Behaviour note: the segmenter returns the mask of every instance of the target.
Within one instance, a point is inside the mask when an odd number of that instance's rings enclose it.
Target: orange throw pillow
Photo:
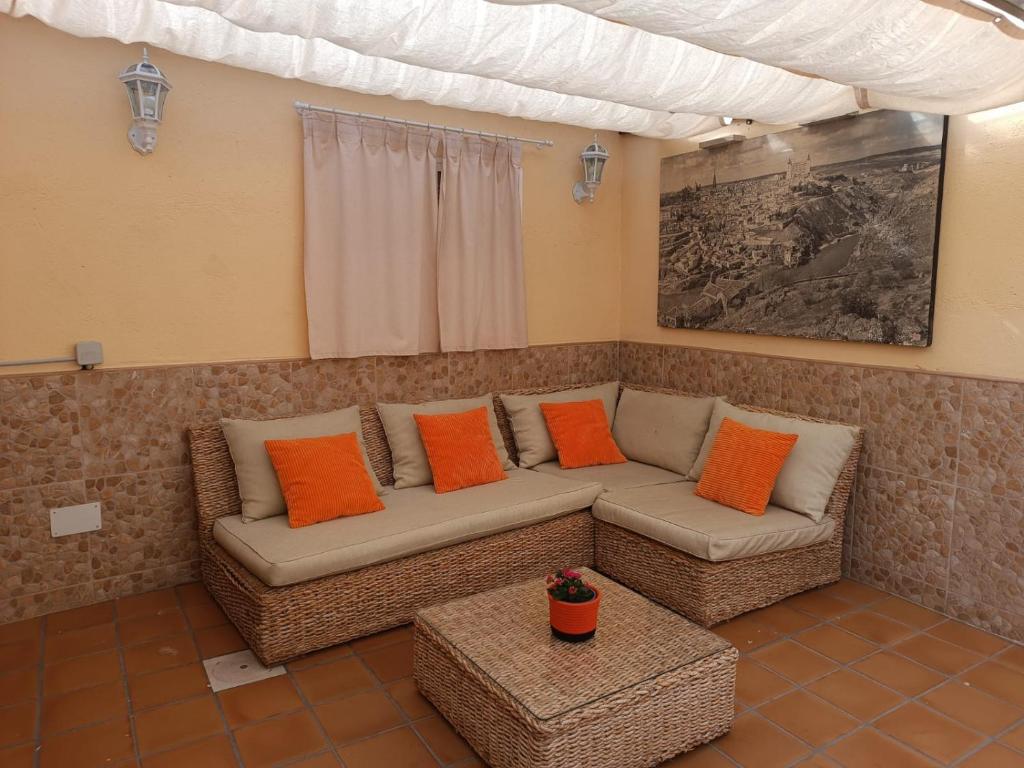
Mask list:
[[[706,464],[695,490],[697,495],[752,515],[760,516],[764,514],[778,475],[798,438],[796,434],[779,433],[753,428],[728,418],[724,418],[715,439]]]
[[[414,415],[432,472],[435,492],[440,494],[465,488],[505,480],[507,476],[498,457],[490,429],[487,408],[480,407],[466,412],[431,415],[418,413]]]
[[[627,461],[615,442],[610,430],[603,402],[597,399],[588,401],[576,401],[560,403],[541,403],[540,407],[553,443],[557,451],[560,466],[564,469],[623,463]]]
[[[267,440],[264,444],[276,472],[286,505],[289,524],[293,529],[344,516],[350,516],[379,511],[385,508],[378,496],[363,460],[362,453],[355,432],[340,435],[286,440]]]

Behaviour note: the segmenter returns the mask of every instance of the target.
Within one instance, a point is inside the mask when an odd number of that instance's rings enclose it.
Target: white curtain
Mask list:
[[[444,352],[527,347],[525,287],[522,243],[521,146],[518,142],[464,135],[449,131],[445,135],[438,242],[438,297],[441,348]]]
[[[441,143],[438,131],[308,111],[303,114],[305,227],[304,268],[310,351],[312,359],[377,355],[412,355],[439,350],[436,253],[438,200],[437,191],[437,162]]]

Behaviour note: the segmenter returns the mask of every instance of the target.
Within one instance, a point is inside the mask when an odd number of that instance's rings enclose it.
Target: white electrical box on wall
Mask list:
[[[68,535],[99,530],[101,526],[101,508],[98,502],[50,509],[51,534],[54,538]]]

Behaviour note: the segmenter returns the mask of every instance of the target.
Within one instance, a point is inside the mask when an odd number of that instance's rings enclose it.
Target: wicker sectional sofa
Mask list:
[[[260,660],[267,665],[409,622],[419,608],[513,582],[541,576],[562,565],[590,566],[705,626],[839,578],[845,513],[860,451],[859,434],[829,499],[826,519],[812,529],[777,512],[750,545],[755,554],[708,553],[709,541],[692,535],[680,544],[661,532],[675,530],[672,515],[658,517],[657,511],[711,504],[693,495],[693,483],[677,473],[639,462],[574,470],[560,470],[556,463],[509,471],[510,480],[439,496],[429,486],[392,490],[385,498],[386,511],[292,530],[281,517],[244,525],[233,461],[220,424],[193,426],[190,434],[203,580]],[[372,468],[383,485],[394,483],[388,439],[375,407],[360,408],[363,437]],[[515,438],[500,396],[494,395],[494,410],[509,458],[518,463]],[[778,521],[802,530],[779,540]],[[514,394],[546,394],[567,388],[520,390]],[[654,523],[646,519],[645,504],[654,509]],[[639,390],[678,394],[671,390],[630,387]]]

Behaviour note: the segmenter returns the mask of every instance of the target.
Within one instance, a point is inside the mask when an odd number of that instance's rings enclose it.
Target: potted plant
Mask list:
[[[562,569],[547,577],[547,591],[549,603],[549,617],[552,634],[559,639],[570,642],[580,642],[590,639],[595,635],[601,595],[600,591],[593,585],[584,581],[581,573],[570,569]]]

